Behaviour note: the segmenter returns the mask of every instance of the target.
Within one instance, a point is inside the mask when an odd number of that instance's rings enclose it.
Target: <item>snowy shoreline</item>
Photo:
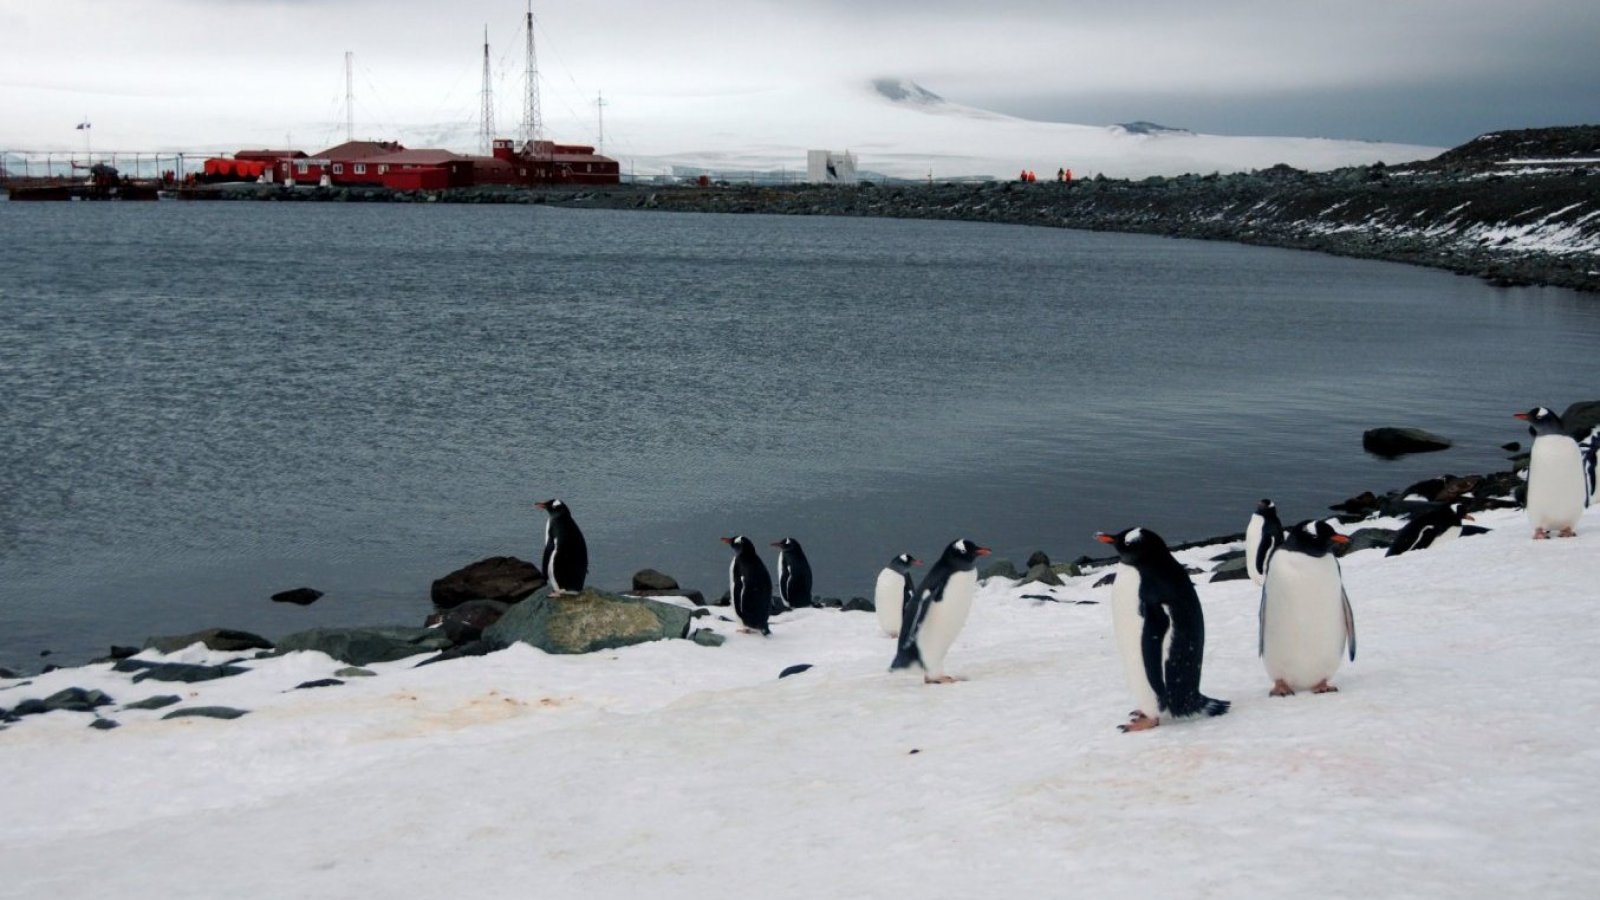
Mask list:
[[[1496,510],[1478,516],[1490,533],[1390,559],[1371,549],[1346,556],[1344,571],[1363,636],[1361,657],[1340,671],[1341,694],[1271,699],[1255,650],[1256,589],[1247,581],[1197,583],[1209,626],[1204,687],[1236,705],[1230,715],[1123,736],[1114,729],[1128,708],[1098,572],[1067,579],[1040,602],[1041,586],[986,580],[950,663],[967,681],[941,688],[884,672],[893,649],[869,615],[805,608],[776,619],[771,640],[740,635],[718,618],[700,619],[728,637],[721,648],[670,640],[581,656],[551,656],[521,645],[487,656],[414,669],[415,659],[376,664],[338,686],[294,690],[346,667],[314,651],[240,663],[248,672],[188,686],[137,684],[103,664],[0,683],[0,704],[74,687],[105,691],[121,706],[152,695],[181,694],[181,705],[249,708],[235,721],[162,718],[169,710],[119,710],[120,729],[99,733],[82,713],[50,712],[0,733],[4,897],[99,896],[109,879],[136,897],[210,896],[225,872],[228,892],[239,897],[386,895],[465,889],[477,896],[513,896],[538,883],[543,896],[731,897],[901,894],[909,878],[937,897],[1148,889],[1175,896],[1319,894],[1579,896],[1600,870],[1592,853],[1600,786],[1587,737],[1600,722],[1590,655],[1600,630],[1590,607],[1600,512],[1589,510],[1575,539],[1532,542],[1521,510]],[[216,664],[237,657],[194,647],[148,661]],[[1216,546],[1180,552],[1184,563],[1203,563]],[[799,662],[815,668],[779,681],[778,672]]]

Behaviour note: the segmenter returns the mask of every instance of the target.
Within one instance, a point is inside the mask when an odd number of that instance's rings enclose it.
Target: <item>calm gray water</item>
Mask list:
[[[1511,411],[1595,398],[1600,301],[1567,291],[1498,288],[1431,270],[1224,244],[967,223],[575,211],[528,207],[277,204],[0,204],[0,665],[34,669],[44,648],[66,663],[151,635],[222,625],[277,635],[315,625],[422,621],[431,579],[490,554],[536,559],[544,520],[533,501],[564,497],[589,535],[596,585],[621,588],[635,569],[653,565],[714,596],[724,589],[727,555],[719,535],[795,536],[810,550],[821,594],[866,594],[881,563],[904,549],[926,557],[965,535],[1017,560],[1040,548],[1060,560],[1099,550],[1090,533],[1142,523],[1176,540],[1241,529],[1257,497],[1274,496],[1289,521],[1318,514],[1332,501],[1441,473],[1503,469],[1499,443],[1526,438]],[[1360,431],[1379,424],[1417,424],[1458,439],[1453,451],[1386,463],[1361,452]],[[268,603],[270,593],[306,584],[328,593],[309,609]]]

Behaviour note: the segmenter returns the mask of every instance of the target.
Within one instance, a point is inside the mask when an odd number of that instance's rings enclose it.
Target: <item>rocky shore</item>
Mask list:
[[[292,189],[280,187],[192,193],[195,198],[299,201],[503,203],[656,211],[883,217],[974,221],[1149,234],[1308,250],[1445,269],[1503,285],[1544,285],[1600,293],[1600,125],[1504,132],[1485,135],[1429,161],[1400,167],[1368,166],[1315,174],[1282,166],[1244,174],[1199,174],[1132,181],[1098,178],[1070,183],[863,183],[851,186],[659,185],[537,189],[477,188],[424,193],[366,189]]]

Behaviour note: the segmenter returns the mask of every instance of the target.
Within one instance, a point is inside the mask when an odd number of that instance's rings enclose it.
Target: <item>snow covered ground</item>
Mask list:
[[[1445,148],[1376,142],[1293,137],[1219,136],[1174,129],[1144,133],[1114,125],[1082,125],[1028,120],[949,102],[909,81],[883,79],[875,82],[812,84],[697,97],[614,98],[608,107],[606,153],[620,160],[623,172],[645,177],[696,167],[719,172],[787,170],[795,180],[803,180],[807,149],[855,152],[861,172],[911,179],[980,177],[1015,178],[1022,169],[1034,170],[1042,181],[1053,179],[1058,168],[1071,168],[1078,179],[1100,174],[1121,178],[1249,171],[1281,163],[1315,172],[1382,161],[1392,165],[1433,158]]]
[[[1114,729],[1130,709],[1110,629],[1109,588],[1090,587],[1100,572],[1052,590],[1065,604],[1024,598],[1042,587],[986,582],[948,666],[971,680],[944,687],[885,671],[893,650],[870,614],[805,609],[776,619],[771,639],[734,634],[718,649],[675,640],[582,657],[553,657],[525,647],[418,669],[403,660],[337,687],[290,691],[343,665],[315,652],[250,663],[249,674],[193,685],[137,684],[101,665],[0,683],[0,707],[74,686],[103,689],[121,704],[162,693],[183,693],[185,706],[223,704],[252,710],[240,720],[181,719],[104,707],[123,727],[92,731],[87,713],[52,712],[0,731],[0,897],[719,897],[1384,896],[1590,896],[1600,871],[1600,671],[1597,667],[1600,507],[1589,511],[1575,539],[1534,542],[1520,511],[1480,514],[1492,533],[1392,559],[1367,550],[1343,562],[1358,625],[1360,656],[1336,677],[1342,693],[1271,700],[1256,650],[1257,589],[1246,581],[1200,585],[1208,626],[1204,691],[1235,702],[1231,714],[1126,736]],[[797,662],[816,668],[780,681],[778,671]],[[220,660],[193,647],[175,658]],[[1208,559],[1216,547],[1179,556]]]

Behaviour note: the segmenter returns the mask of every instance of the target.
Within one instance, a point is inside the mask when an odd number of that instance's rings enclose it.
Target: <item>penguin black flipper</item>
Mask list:
[[[925,669],[916,641],[916,637],[928,613],[936,599],[934,591],[925,584],[921,591],[907,594],[903,611],[902,625],[897,646],[897,653],[890,667],[891,671],[907,668],[914,665]]]
[[[1586,485],[1585,506],[1590,506],[1596,493],[1597,473],[1597,463],[1600,463],[1600,425],[1596,425],[1590,431],[1587,437],[1580,444]]]
[[[1168,672],[1164,670],[1164,654],[1166,639],[1170,626],[1170,620],[1160,603],[1141,598],[1140,611],[1143,618],[1143,627],[1141,635],[1141,652],[1146,677],[1158,701],[1159,712],[1169,709],[1170,702],[1167,678]]]
[[[1348,647],[1349,659],[1353,662],[1356,657],[1356,634],[1353,611],[1347,593],[1342,586],[1342,572],[1341,575],[1341,595]]]
[[[1267,608],[1267,593],[1265,584],[1262,585],[1258,617],[1258,657],[1264,657]]]

